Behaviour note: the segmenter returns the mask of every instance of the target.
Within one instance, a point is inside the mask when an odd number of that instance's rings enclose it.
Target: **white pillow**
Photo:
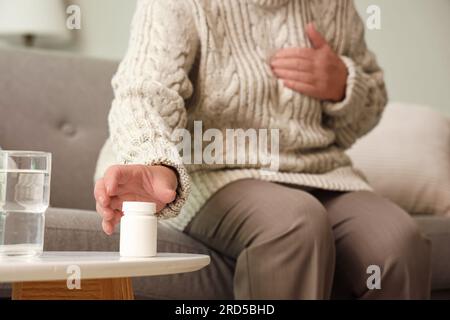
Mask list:
[[[348,152],[356,167],[362,170],[377,193],[390,199],[412,214],[450,215],[450,120],[443,115],[426,107],[399,103],[393,103],[388,106],[379,125],[370,133],[359,141]]]

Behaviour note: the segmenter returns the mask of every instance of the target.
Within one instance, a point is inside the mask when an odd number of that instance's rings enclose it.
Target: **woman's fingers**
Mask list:
[[[103,220],[110,221],[114,219],[115,214],[114,210],[109,207],[102,207],[98,202],[96,205],[96,209],[98,213],[102,216]]]
[[[111,220],[107,220],[103,219],[103,222],[102,222],[104,226],[107,226],[106,231],[104,227],[104,231],[109,235],[113,232],[116,225],[120,223],[121,218],[123,217],[123,213],[120,211],[114,211],[114,215],[112,219]]]
[[[112,221],[107,221],[103,220],[102,223],[102,227],[104,232],[108,235],[112,235],[114,231],[114,225]]]
[[[279,52],[271,62],[272,71],[277,78],[281,79],[286,87],[297,92],[313,97],[318,97],[316,85],[316,76],[313,63],[311,49],[307,48],[289,48]],[[306,59],[302,56],[310,56],[312,60]]]
[[[125,200],[123,198],[119,197],[112,197],[110,205],[111,209],[118,211],[122,211],[122,205],[124,201],[130,201],[135,199],[131,199]]]
[[[319,49],[325,46],[329,45],[327,41],[320,32],[318,32],[314,24],[313,23],[309,23],[306,27],[306,33],[313,46],[315,49]]]
[[[96,200],[100,205],[104,207],[108,206],[109,202],[109,196],[107,195],[104,179],[100,179],[96,182],[94,190],[94,196]]]
[[[123,217],[123,213],[121,211],[117,211],[115,216],[113,220],[113,222],[114,226],[120,223],[121,218]]]
[[[315,86],[305,83],[295,81],[291,80],[283,80],[284,84],[287,88],[314,98],[320,98],[320,95],[315,87]]]
[[[118,195],[120,191],[120,185],[126,185],[130,181],[137,177],[134,174],[138,166],[115,165],[110,167],[109,167],[104,176],[104,183],[107,193],[110,197]]]
[[[123,198],[126,195],[132,194],[137,198],[152,198],[166,204],[171,202],[175,199],[177,186],[178,183],[176,174],[173,169],[163,166],[123,165],[117,165],[109,168],[105,174],[104,179],[104,183],[107,194],[111,199],[116,196]]]
[[[315,50],[311,48],[303,48],[293,47],[291,48],[285,48],[278,51],[273,57],[273,59],[292,58],[300,58],[304,59],[313,60],[315,55]]]
[[[315,81],[315,79],[312,74],[304,72],[294,70],[280,69],[273,69],[274,74],[279,78],[283,80],[290,80],[307,84],[314,85]]]
[[[106,172],[103,179],[97,181],[94,192],[96,202],[96,209],[103,219],[102,223],[102,227],[105,233],[109,235],[113,233],[115,227],[123,216],[122,207],[124,201],[132,201],[155,202],[158,211],[162,210],[167,204],[174,201],[177,194],[178,180],[176,172],[171,168],[163,166],[123,165],[116,165],[109,168]]]
[[[109,235],[113,233],[115,227],[120,221],[123,215],[121,211],[113,210],[110,208],[104,208],[100,207],[97,203],[97,211],[101,212],[101,214],[103,218],[102,223],[102,227],[105,233]]]
[[[279,69],[294,70],[304,72],[312,73],[314,70],[314,66],[311,60],[299,58],[276,58],[278,59],[273,59],[271,62],[271,67],[274,69]]]
[[[123,195],[111,198],[110,208],[113,210],[121,212],[122,208],[123,202],[128,201],[133,201],[152,202],[156,204],[156,210],[159,211],[165,207],[167,203],[164,203],[157,199],[148,195],[141,195],[137,196],[133,194],[125,194],[127,195]]]

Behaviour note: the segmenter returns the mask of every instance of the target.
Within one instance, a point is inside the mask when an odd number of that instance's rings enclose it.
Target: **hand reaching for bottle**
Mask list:
[[[157,211],[161,210],[168,204],[174,201],[176,197],[176,191],[178,183],[175,171],[166,166],[126,165],[116,165],[109,167],[103,178],[96,182],[94,193],[96,201],[96,209],[103,219],[102,226],[105,233],[109,235],[113,233],[114,227],[119,223],[122,216],[122,203],[125,201],[131,201],[154,202],[157,207]]]

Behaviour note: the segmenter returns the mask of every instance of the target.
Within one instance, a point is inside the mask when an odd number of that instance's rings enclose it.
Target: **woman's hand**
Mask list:
[[[274,73],[278,78],[282,79],[286,87],[298,92],[320,100],[328,100],[336,102],[341,101],[345,98],[345,94],[348,74],[347,67],[339,56],[335,53],[327,42],[323,37],[315,28],[313,24],[308,24],[306,28],[306,32],[314,48],[290,48],[279,50],[272,59],[271,66]]]
[[[103,178],[96,182],[94,194],[96,201],[96,209],[103,219],[102,226],[105,233],[112,235],[115,225],[119,223],[122,216],[122,203],[125,201],[135,201],[152,202],[156,203],[158,212],[167,205],[175,200],[178,181],[175,171],[167,167],[163,166],[127,165],[116,165],[110,167],[106,172]]]

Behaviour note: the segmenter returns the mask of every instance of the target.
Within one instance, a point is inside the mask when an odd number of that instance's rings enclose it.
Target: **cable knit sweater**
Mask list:
[[[115,95],[109,117],[110,137],[102,150],[98,163],[96,177],[100,177],[110,164],[133,164],[164,165],[174,168],[178,172],[179,182],[176,200],[159,213],[166,223],[182,230],[211,195],[227,184],[240,179],[251,178],[273,181],[299,186],[341,191],[371,190],[365,179],[354,167],[344,151],[377,124],[387,101],[382,71],[377,64],[374,55],[367,49],[364,38],[364,26],[351,0],[139,0],[133,21],[129,49],[113,80]],[[203,120],[203,129],[215,128],[223,131],[230,128],[280,129],[280,160],[278,173],[264,174],[258,165],[237,167],[231,166],[184,165],[170,134],[177,128],[192,129],[194,120]],[[311,47],[303,29],[308,22],[313,22],[346,64],[349,73],[345,99],[337,103],[319,101],[288,89],[272,74],[268,60],[276,49],[291,47]]]

